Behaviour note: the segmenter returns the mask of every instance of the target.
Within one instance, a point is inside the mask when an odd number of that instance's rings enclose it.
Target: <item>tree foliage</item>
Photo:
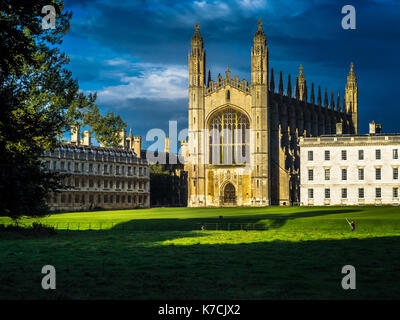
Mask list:
[[[108,145],[116,145],[119,139],[110,134],[111,128],[118,131],[125,126],[121,118],[112,114],[102,117],[95,102],[96,95],[86,95],[79,90],[78,82],[66,67],[70,60],[58,47],[70,26],[69,21],[73,13],[64,10],[63,0],[1,0],[0,5],[0,178],[0,215],[6,215],[16,219],[23,215],[40,216],[48,212],[45,199],[49,192],[60,187],[60,176],[46,171],[41,165],[39,158],[44,151],[56,148],[60,139],[73,124],[79,123],[91,125],[98,139]],[[56,29],[42,29],[42,8],[47,5],[52,5],[56,10]]]

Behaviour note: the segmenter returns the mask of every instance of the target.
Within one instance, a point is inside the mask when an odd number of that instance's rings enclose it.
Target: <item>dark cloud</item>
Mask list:
[[[276,82],[281,69],[285,73],[285,87],[287,74],[291,73],[293,81],[298,71],[298,64],[303,64],[308,83],[313,82],[331,90],[343,92],[350,61],[354,61],[359,83],[359,104],[360,126],[363,131],[367,130],[366,122],[374,119],[383,122],[387,131],[400,131],[400,127],[392,115],[396,113],[397,79],[400,69],[398,57],[400,50],[398,19],[400,12],[400,4],[395,1],[362,1],[355,3],[357,30],[342,30],[341,25],[341,7],[349,3],[342,1],[266,1],[266,7],[254,9],[239,6],[236,1],[198,1],[196,6],[195,1],[131,1],[125,2],[105,1],[83,1],[67,0],[65,8],[77,11],[73,18],[70,35],[71,39],[82,39],[99,47],[99,51],[107,49],[115,55],[119,55],[155,65],[177,64],[185,66],[194,23],[199,21],[207,53],[207,67],[211,69],[214,78],[229,65],[233,73],[250,81],[250,50],[258,19],[262,18],[270,53],[270,64],[275,70]],[[187,114],[187,105],[179,101],[163,101],[159,104],[167,107],[154,117],[149,108],[154,102],[150,100],[124,101],[132,107],[119,109],[141,129],[160,126],[171,117],[183,119]],[[112,73],[104,73],[103,65],[84,61],[87,57],[83,49],[81,59],[72,60],[73,71],[88,87],[91,80],[100,88],[113,83]],[[97,54],[90,54],[94,61],[99,60]],[[119,81],[116,68],[115,83]],[[377,114],[383,108],[388,111]],[[180,106],[176,110],[173,105]]]

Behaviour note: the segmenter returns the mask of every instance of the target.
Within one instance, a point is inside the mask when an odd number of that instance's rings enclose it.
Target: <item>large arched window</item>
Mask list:
[[[212,116],[209,122],[209,164],[240,164],[248,162],[249,150],[248,152],[249,140],[249,128],[250,130],[249,120],[246,115],[232,108],[227,108]]]

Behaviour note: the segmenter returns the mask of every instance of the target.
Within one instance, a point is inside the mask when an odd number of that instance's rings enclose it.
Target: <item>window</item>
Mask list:
[[[209,154],[208,159],[210,164],[231,164],[247,162],[249,153],[247,142],[248,138],[248,129],[250,129],[250,123],[246,115],[232,108],[226,108],[212,116],[209,122],[208,129],[209,129],[208,146],[208,150]]]
[[[93,171],[93,164],[89,164],[89,172],[92,173]]]
[[[104,173],[107,174],[108,166],[106,165],[104,165]]]
[[[342,188],[342,198],[345,199],[347,198],[347,188]]]
[[[347,169],[342,169],[342,180],[347,180]]]
[[[313,161],[313,151],[308,151],[308,161]]]
[[[65,169],[65,165],[63,161],[61,161],[61,164],[60,169],[63,170]]]
[[[325,189],[325,198],[328,199],[330,198],[330,189]]]
[[[364,168],[359,168],[358,171],[358,179],[360,180],[364,180]]]
[[[376,188],[376,198],[381,198],[381,188]]]
[[[393,178],[394,180],[398,180],[398,168],[393,168]]]
[[[398,149],[393,149],[393,159],[398,159]]]
[[[331,151],[327,150],[325,152],[325,159],[326,161],[330,160],[330,152]]]
[[[104,195],[104,203],[107,203],[108,201],[108,196],[106,195]]]
[[[97,183],[97,187],[100,188],[101,186],[101,180],[98,180]],[[99,200],[99,202],[100,202],[100,201]]]
[[[75,180],[75,187],[79,187],[79,180],[77,177]]]
[[[347,160],[347,151],[346,150],[342,150],[341,153],[341,159],[343,160]]]
[[[381,158],[381,150],[380,149],[376,149],[376,160],[380,160]]]
[[[381,168],[376,168],[376,180],[381,180]]]
[[[93,180],[89,180],[89,187],[92,187],[90,188],[94,187],[94,181]]]
[[[116,174],[119,175],[119,168],[121,167],[117,166],[116,167]],[[119,201],[118,200],[118,202],[119,202]]]
[[[325,169],[325,180],[330,180],[330,169]]]
[[[358,197],[361,199],[365,198],[364,197],[364,188],[359,188],[358,191]]]
[[[358,150],[358,159],[360,160],[364,160],[364,150]]]
[[[308,179],[309,181],[313,181],[313,169],[309,169],[308,172]]]
[[[398,187],[394,187],[393,190],[393,198],[398,198]]]
[[[128,167],[128,175],[131,175],[131,167]]]
[[[83,173],[84,169],[84,163],[81,163],[81,170]]]
[[[308,197],[309,199],[313,199],[313,195],[314,195],[313,189],[308,189]]]
[[[104,188],[107,188],[108,186],[108,180],[104,180]]]

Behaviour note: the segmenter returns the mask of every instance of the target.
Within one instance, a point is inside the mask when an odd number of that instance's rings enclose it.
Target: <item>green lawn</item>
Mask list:
[[[29,236],[6,232],[0,232],[0,299],[225,299],[400,299],[400,289],[400,207],[286,207],[210,209],[166,208],[57,214],[41,219],[24,219],[20,222],[25,225],[37,221],[57,227],[59,234],[51,236]],[[57,290],[41,290],[41,267],[47,264],[54,265],[57,272]],[[352,264],[357,270],[357,290],[343,290],[341,286],[341,267]],[[346,221],[345,217],[356,220],[356,231],[352,233]],[[205,223],[212,224],[213,230],[200,231],[200,226]],[[0,217],[0,224],[10,223],[9,219]],[[254,226],[263,230],[241,230]]]

